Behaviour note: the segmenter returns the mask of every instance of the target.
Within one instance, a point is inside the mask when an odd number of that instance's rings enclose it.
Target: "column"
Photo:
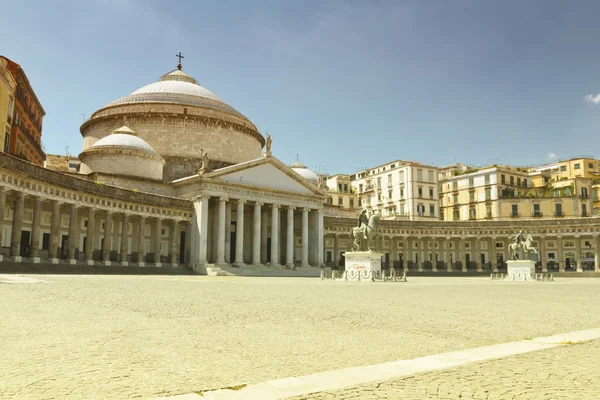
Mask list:
[[[594,258],[594,267],[596,273],[600,272],[600,236],[595,234],[594,239],[594,247],[595,251]]]
[[[490,240],[490,246],[489,255],[490,261],[492,265],[492,272],[497,273],[498,271],[498,264],[496,252],[496,237],[492,236]]]
[[[576,271],[579,272],[583,272],[582,265],[582,254],[581,243],[581,239],[580,235],[575,235],[576,256]]]
[[[94,256],[95,242],[95,209],[91,207],[88,210],[87,230],[86,237],[86,252],[85,257],[89,266],[94,264],[93,254]]]
[[[225,228],[226,210],[226,206],[228,198],[224,196],[219,198],[218,212],[216,226],[217,241],[216,254],[215,264],[221,267],[226,265],[225,262],[224,251],[225,253]]]
[[[475,254],[474,261],[476,264],[477,272],[483,272],[483,266],[481,262],[481,246],[480,239],[479,237],[475,237],[474,242],[475,240]]]
[[[210,196],[202,195],[195,198],[194,205],[195,212],[194,219],[195,223],[194,232],[192,243],[192,256],[193,270],[197,273],[206,273],[207,255],[207,249],[208,241],[207,237],[208,233],[208,208]]]
[[[302,254],[301,267],[309,267],[308,256],[308,216],[310,209],[308,208],[303,208],[302,211]]]
[[[543,274],[548,272],[546,260],[545,237],[540,235],[539,239],[539,243],[538,256],[541,266]]]
[[[51,228],[49,244],[49,257],[52,264],[58,264],[58,246],[60,233],[61,213],[61,203],[57,201],[53,201],[52,206]]]
[[[226,205],[225,229],[225,246],[224,255],[225,263],[229,264],[233,262],[230,258],[231,254],[231,230],[232,210],[232,206],[231,202],[227,202]],[[236,234],[236,241],[237,239],[237,233]],[[237,250],[237,245],[236,248]],[[236,258],[237,260],[237,255]],[[236,231],[237,232],[237,228]]]
[[[447,268],[447,272],[453,272],[452,259],[450,256],[450,244],[452,240],[452,238],[450,237],[446,237],[446,241],[445,246],[446,247],[444,255],[444,261],[446,262]]]
[[[287,232],[286,239],[287,243],[286,250],[286,266],[292,268],[295,266],[294,263],[294,211],[295,207],[289,206],[287,210]]]
[[[279,266],[279,216],[280,204],[273,204],[272,209],[271,235],[271,266]]]
[[[439,247],[436,251],[436,246],[437,240],[433,237],[432,237],[430,242],[431,248],[432,272],[437,272],[437,255],[439,251]]]
[[[237,218],[236,227],[236,241],[235,260],[235,264],[239,267],[245,266],[244,259],[244,218],[245,214],[244,207],[246,200],[240,199],[237,202],[236,220]]]
[[[267,261],[267,255],[268,233],[268,227],[269,215],[267,210],[262,210],[261,227],[261,263],[266,265]]]
[[[333,236],[333,260],[335,268],[339,267],[339,236],[337,232],[335,232]]]
[[[10,254],[14,259],[15,262],[21,262],[22,258],[20,254],[21,242],[22,227],[22,223],[24,204],[24,192],[16,192],[14,202],[14,209],[12,225],[11,239]]]
[[[123,213],[122,218],[121,240],[120,249],[120,262],[122,266],[128,266],[128,235],[129,217],[127,213]]]
[[[563,245],[562,236],[558,235],[560,236],[557,236],[557,252],[559,272],[565,272],[565,263],[563,249]]]
[[[467,272],[468,268],[466,264],[465,249],[465,242],[466,238],[465,237],[461,237],[458,241],[457,253],[457,257],[460,261],[462,266],[461,271],[463,272]]]
[[[172,220],[170,228],[170,262],[173,267],[179,266],[179,255],[181,236],[181,232],[178,220]]]
[[[191,240],[192,236],[193,224],[192,225],[193,220],[185,222],[185,234],[184,257],[184,264],[191,266]]]
[[[155,265],[156,267],[160,267],[162,266],[161,261],[161,242],[162,236],[161,238],[162,221],[160,218],[156,218],[155,223],[154,249],[154,259]]]
[[[41,223],[42,205],[43,203],[41,197],[34,197],[33,215],[32,222],[31,237],[30,256],[32,257],[33,263],[39,263],[40,261],[39,252],[40,242],[40,231]],[[0,228],[1,230],[1,223]]]
[[[261,228],[262,230],[261,221],[261,210],[262,202],[255,202],[254,208],[253,221],[253,265],[258,267],[261,263]]]
[[[112,212],[107,211],[105,217],[103,246],[102,251],[102,258],[104,262],[104,265],[109,266],[111,265],[110,256],[110,252],[112,240]]]
[[[3,261],[3,254],[1,253],[1,249],[3,241],[4,222],[6,203],[6,191],[5,187],[0,187],[0,262]]]
[[[78,246],[79,242],[79,224],[78,211],[79,207],[75,204],[71,204],[70,207],[69,232],[68,243],[68,258],[70,264],[76,264],[76,250]]]
[[[146,252],[145,247],[145,216],[140,216],[138,224],[138,231],[137,250],[138,266],[145,266],[145,256]]]
[[[324,264],[324,217],[323,212],[320,208],[316,211],[317,215],[317,225],[316,229],[317,239],[317,267],[322,267]]]

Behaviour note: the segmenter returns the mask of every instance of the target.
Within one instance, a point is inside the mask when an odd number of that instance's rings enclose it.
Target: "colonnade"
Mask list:
[[[204,268],[208,263],[220,267],[230,265],[243,267],[249,264],[294,267],[297,263],[301,266],[321,266],[323,258],[323,216],[320,209],[288,204],[269,202],[259,199],[231,198],[224,196],[201,195],[194,199],[195,211],[192,222],[192,263],[195,268]],[[233,224],[235,231],[235,235],[230,234]],[[232,241],[236,242],[232,249]]]
[[[514,241],[507,236],[475,236],[471,235],[457,236],[441,236],[381,235],[374,243],[375,249],[384,253],[384,261],[394,266],[419,271],[429,270],[435,272],[439,270],[468,272],[473,271],[482,272],[486,269],[496,273],[510,257],[508,246]],[[537,250],[537,263],[542,272],[548,272],[549,268],[554,268],[563,273],[567,267],[580,272],[584,271],[584,252],[593,253],[594,269],[600,272],[600,234],[574,234],[570,235],[539,235],[534,238],[534,245]],[[326,233],[326,239],[331,239],[325,249],[328,264],[342,266],[343,253],[351,250],[352,244],[348,233]],[[340,246],[340,240],[346,240],[346,246]],[[582,243],[586,243],[585,249]]]
[[[181,233],[185,228],[180,220],[157,217],[149,217],[124,210],[120,212],[107,210],[28,195],[18,191],[11,192],[0,186],[0,222],[5,220],[4,212],[7,205],[7,194],[11,194],[12,200],[8,205],[12,212],[10,255],[14,261],[21,262],[24,257],[30,257],[34,263],[40,263],[40,251],[47,251],[47,258],[53,263],[58,263],[60,258],[66,258],[70,264],[75,264],[79,261],[86,261],[89,266],[100,260],[107,266],[116,261],[125,267],[130,262],[134,262],[141,267],[149,263],[160,267],[164,262],[176,265],[180,263]],[[25,199],[33,200],[31,225],[24,223]],[[168,246],[166,259],[161,258],[161,246],[163,239],[162,229],[168,229]],[[44,209],[50,209],[51,215],[49,225],[42,222],[42,213]],[[62,224],[64,215],[69,215],[67,236],[63,234]],[[23,231],[30,232],[29,243],[22,243]],[[43,227],[47,238],[47,243],[40,243]],[[0,224],[0,244],[3,240],[3,224]],[[150,237],[149,246],[145,246],[148,235]],[[150,224],[150,235],[146,234]],[[83,239],[83,249],[79,249]]]

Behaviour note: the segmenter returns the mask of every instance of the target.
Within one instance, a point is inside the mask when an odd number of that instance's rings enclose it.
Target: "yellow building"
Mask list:
[[[535,168],[534,171],[544,172],[548,172],[552,180],[558,181],[563,180],[579,178],[592,179],[600,179],[600,161],[592,157],[578,157],[566,160],[562,160],[554,163]]]
[[[16,83],[12,75],[8,69],[8,61],[4,58],[0,56],[0,151],[6,152],[9,143],[13,114]]]
[[[457,221],[468,220],[506,220],[518,218],[539,218],[584,217],[591,216],[592,202],[590,196],[592,192],[591,179],[580,178],[552,181],[546,171],[527,172],[527,169],[502,166],[494,166],[480,169],[472,168],[463,172],[457,171],[454,176],[441,182],[440,187],[440,219]]]
[[[359,200],[355,190],[351,185],[350,180],[350,176],[345,174],[337,174],[327,178],[328,196],[326,201],[328,205],[339,207],[341,208],[354,209],[360,208]]]

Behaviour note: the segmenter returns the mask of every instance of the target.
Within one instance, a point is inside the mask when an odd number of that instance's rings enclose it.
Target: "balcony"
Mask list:
[[[539,212],[534,211],[533,216],[535,218],[539,218],[543,217],[543,213],[538,211]]]
[[[520,217],[520,213],[518,212],[512,212],[510,216],[512,218],[516,218]]]
[[[565,214],[561,212],[560,213],[556,212],[558,213],[554,213],[554,217],[564,217],[565,215]]]

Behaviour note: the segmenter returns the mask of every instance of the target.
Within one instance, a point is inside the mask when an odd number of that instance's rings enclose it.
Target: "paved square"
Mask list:
[[[600,327],[600,304],[595,300],[600,290],[600,279],[562,279],[553,283],[494,282],[481,278],[412,278],[406,283],[330,282],[307,278],[246,278],[178,276],[56,276],[33,276],[46,281],[42,283],[0,285],[1,298],[0,307],[0,351],[3,355],[0,371],[0,397],[63,398],[70,394],[73,398],[144,398],[181,394],[354,366],[366,365],[591,328]],[[563,370],[568,377],[570,365],[555,361],[554,353],[539,352],[515,357],[512,367],[504,367],[512,358],[447,371],[430,379],[437,381],[447,373],[448,379],[465,376],[482,377],[481,367],[492,377],[507,379],[521,368],[528,369],[528,377],[538,369]],[[585,363],[590,354],[598,354],[598,342],[549,350],[565,357]],[[519,357],[531,358],[536,368],[517,361]],[[421,378],[428,373],[412,378],[422,391]],[[387,390],[397,390],[393,382],[387,382]],[[405,398],[420,398],[407,391]],[[327,394],[344,398],[343,392]],[[455,398],[452,393],[439,398]]]

